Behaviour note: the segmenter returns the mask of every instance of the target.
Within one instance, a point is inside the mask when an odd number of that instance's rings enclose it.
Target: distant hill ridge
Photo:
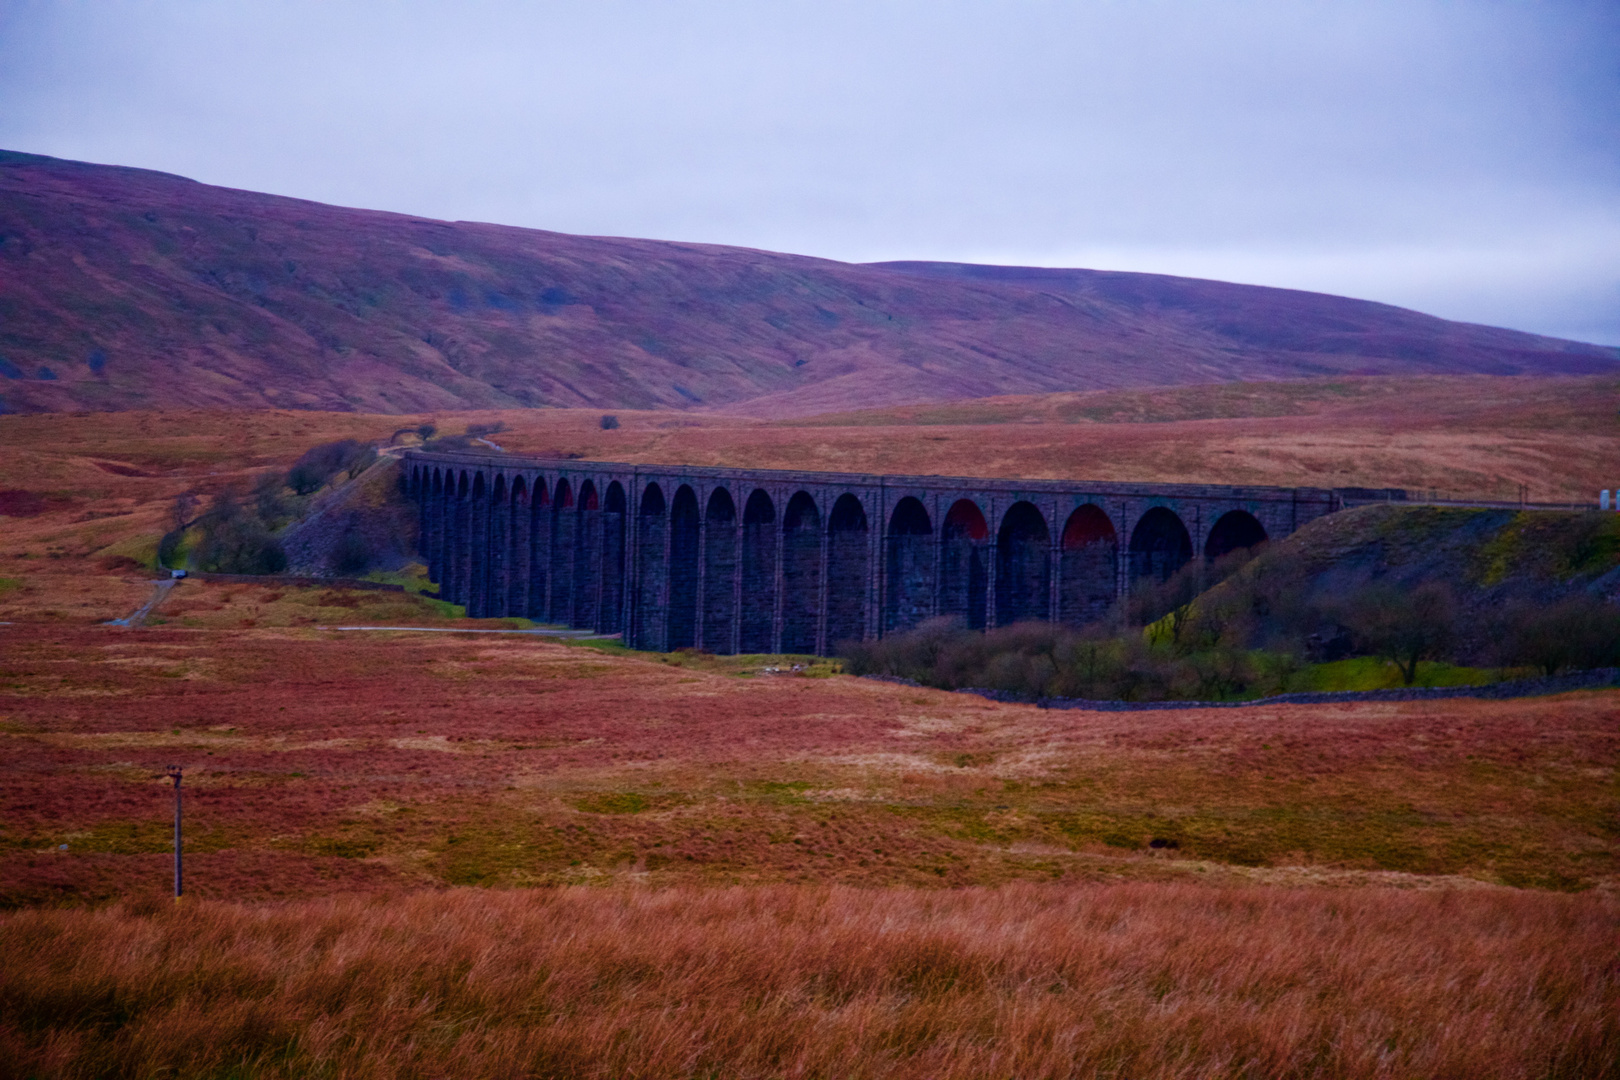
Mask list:
[[[1620,350],[1444,320],[1387,305],[1303,292],[1146,274],[908,262],[861,265],[715,245],[579,236],[487,224],[445,222],[210,186],[167,174],[0,151],[0,408],[9,411],[191,407],[338,409],[393,413],[512,407],[709,408],[775,417],[999,395],[1359,374],[1593,374],[1620,370]]]

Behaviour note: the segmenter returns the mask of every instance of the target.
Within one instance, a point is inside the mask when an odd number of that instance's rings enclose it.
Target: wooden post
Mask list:
[[[182,767],[177,765],[168,765],[165,773],[172,778],[175,798],[174,811],[174,854],[173,869],[174,897],[177,901],[181,898],[183,889],[182,841]]]

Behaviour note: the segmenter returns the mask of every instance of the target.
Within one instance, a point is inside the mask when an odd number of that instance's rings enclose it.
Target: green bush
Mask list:
[[[219,494],[199,521],[202,537],[191,556],[197,568],[207,572],[258,575],[278,573],[286,569],[287,563],[285,552],[262,520],[246,511],[230,493]]]

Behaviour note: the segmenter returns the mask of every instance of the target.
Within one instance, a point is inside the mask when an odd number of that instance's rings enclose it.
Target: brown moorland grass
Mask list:
[[[648,656],[521,638],[335,634],[315,627],[349,622],[477,626],[402,594],[186,581],[141,631],[101,627],[151,595],[143,571],[177,492],[220,490],[334,438],[382,439],[417,418],[307,413],[152,413],[0,418],[0,623],[0,740],[0,930],[0,1076],[449,1076],[1616,1076],[1616,892],[1620,877],[1620,695],[1108,714],[1054,712],[842,677],[766,678],[774,657]],[[621,413],[617,431],[586,410],[438,416],[442,430],[506,419],[510,449],[623,460],[1114,479],[1401,485],[1483,494],[1590,499],[1620,449],[1614,380],[1368,380],[968,402],[948,414],[893,410],[791,425],[676,413]],[[169,875],[169,761],[187,765],[188,900],[156,901]]]
[[[511,451],[635,462],[1101,480],[1306,485],[1400,486],[1462,497],[1516,498],[1520,484],[1528,484],[1532,499],[1592,501],[1598,488],[1613,485],[1612,463],[1620,452],[1620,385],[1612,378],[1533,378],[1464,377],[1377,377],[1005,398],[780,422],[689,412],[619,412],[620,427],[603,431],[596,410],[541,409],[412,417],[310,412],[145,412],[0,416],[0,576],[13,577],[50,566],[109,574],[151,557],[176,494],[245,486],[261,471],[287,468],[309,445],[344,438],[378,441],[430,419],[451,434],[473,423],[506,423],[497,439]]]
[[[1520,701],[1447,701],[1110,713],[1052,711],[847,677],[805,678],[761,675],[781,658],[648,657],[524,638],[412,634],[345,635],[311,628],[235,629],[233,610],[197,603],[198,620],[223,619],[219,629],[0,626],[0,905],[86,904],[161,887],[167,876],[170,795],[160,772],[169,761],[186,766],[189,887],[202,899],[268,899],[362,889],[457,885],[824,883],[939,886],[993,885],[1013,880],[1135,880],[1611,888],[1620,880],[1620,691],[1599,691]],[[248,587],[185,583],[202,598]]]
[[[1065,887],[1025,885],[951,892],[779,886],[744,889],[457,891],[254,906],[197,903],[0,914],[0,1071],[12,1076],[668,1077],[1035,1078],[1051,1077],[1598,1078],[1620,1074],[1620,908],[1611,897],[1508,892],[1233,889],[1132,885]]]

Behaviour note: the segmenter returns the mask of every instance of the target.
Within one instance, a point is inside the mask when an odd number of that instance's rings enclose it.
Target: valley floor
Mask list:
[[[242,483],[330,437],[384,438],[405,419],[311,414],[0,417],[0,944],[0,1076],[1091,1077],[1600,1077],[1620,1074],[1620,690],[1505,701],[1456,700],[1116,713],[1047,710],[843,676],[828,662],[773,675],[806,658],[631,654],[612,643],[433,633],[340,634],[338,625],[488,626],[414,594],[187,579],[171,589],[146,627],[108,627],[152,597],[149,561],[177,493]],[[970,472],[973,447],[1002,446],[994,470],[1025,470],[1065,446],[1058,468],[1175,473],[1190,453],[1209,480],[1281,482],[1318,453],[1336,482],[1483,484],[1494,475],[1570,493],[1598,482],[1585,456],[1558,457],[1587,421],[1580,384],[1501,389],[1449,434],[1387,457],[1373,419],[1313,420],[1312,405],[1258,390],[1239,420],[1163,417],[1198,401],[1082,401],[1057,418],[1023,417],[1018,401],[958,417],[856,417],[829,428],[643,414],[603,431],[595,416],[527,414],[512,447],[644,460],[749,454],[838,467]],[[185,766],[187,899],[170,901],[171,763]],[[1234,461],[1206,450],[1249,430]],[[1128,423],[1087,417],[1101,407],[1138,410]],[[1346,432],[1326,450],[1306,428]]]
[[[62,610],[0,628],[0,903],[0,1047],[25,1075],[1048,1076],[1606,1076],[1620,1069],[1618,691],[1491,703],[1476,700],[1123,713],[1053,711],[841,676],[828,664],[771,676],[791,658],[629,655],[614,644],[403,632],[345,636],[322,626],[434,615],[407,595],[183,581],[145,629],[94,625],[144,600],[145,587],[96,577],[32,584]],[[161,770],[186,767],[187,900],[167,901],[172,795]]]

